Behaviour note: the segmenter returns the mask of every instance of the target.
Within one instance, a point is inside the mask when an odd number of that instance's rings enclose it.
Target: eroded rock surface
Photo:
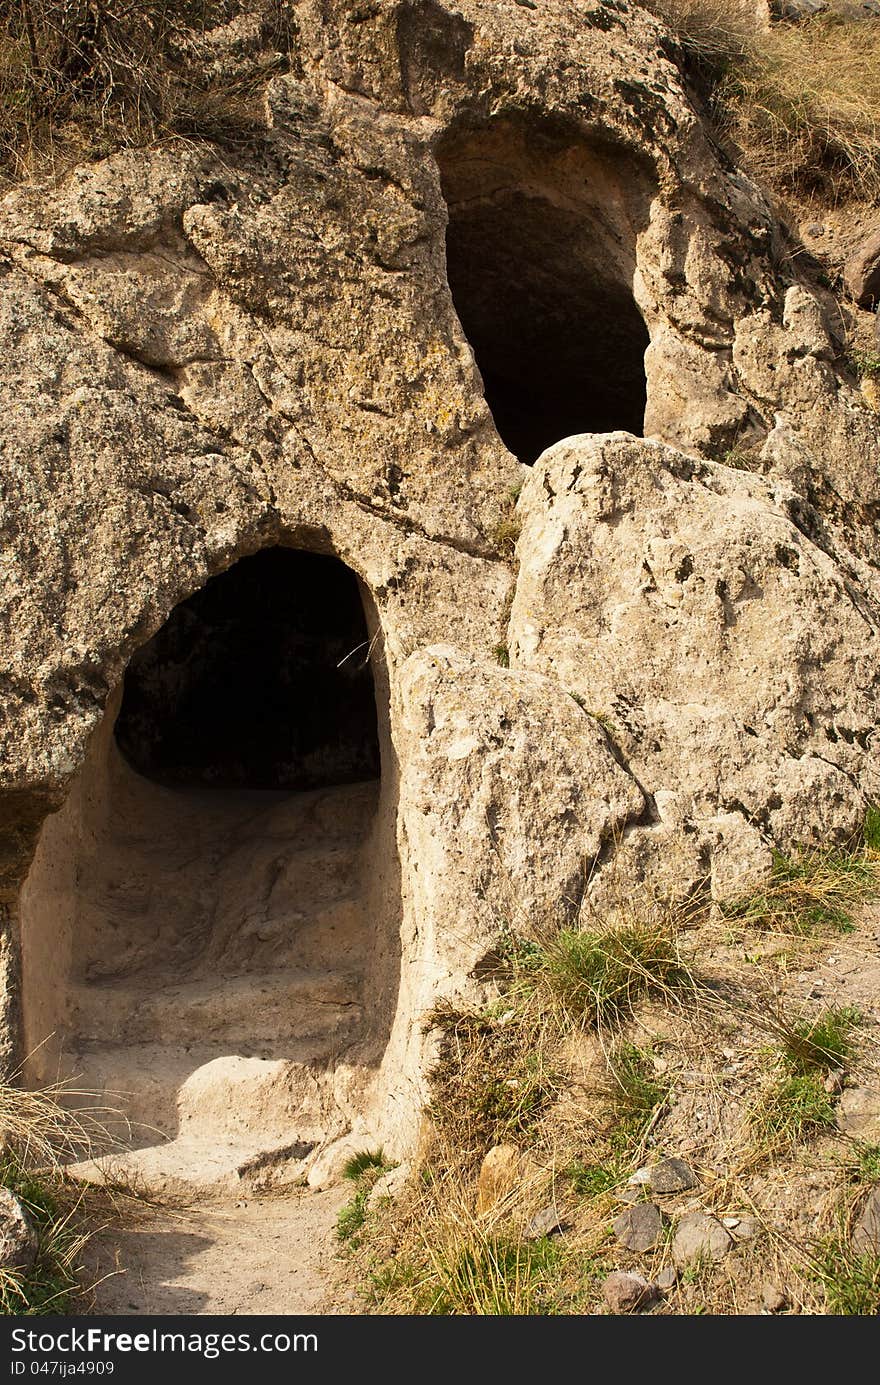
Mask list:
[[[876,308],[880,300],[880,230],[877,230],[861,243],[849,258],[844,269],[844,276],[847,287],[855,300],[860,306]]]
[[[608,1],[548,0],[537,9],[491,0],[378,0],[369,6],[302,0],[293,6],[300,49],[289,73],[267,79],[263,133],[230,149],[196,142],[117,154],[50,185],[14,189],[0,204],[0,498],[3,666],[0,682],[0,882],[7,919],[4,1051],[21,1056],[21,1013],[75,1051],[88,1038],[21,967],[17,899],[44,831],[32,881],[50,879],[43,900],[67,910],[92,839],[70,805],[59,828],[79,844],[53,876],[44,823],[77,790],[87,808],[107,780],[82,769],[129,661],[186,598],[245,555],[280,544],[335,555],[358,575],[368,621],[382,760],[382,785],[369,831],[369,966],[363,1027],[308,1078],[326,1140],[350,1130],[399,1154],[413,1142],[431,1047],[423,1017],[438,1000],[479,995],[478,964],[513,911],[576,915],[588,881],[598,890],[618,841],[635,878],[651,881],[672,858],[689,881],[710,879],[717,894],[768,861],[770,847],[847,839],[877,791],[879,419],[849,372],[835,315],[807,280],[761,192],[724,158],[687,94],[670,36],[646,11]],[[179,988],[222,955],[221,977],[250,966],[232,928],[219,950],[199,908],[180,933],[189,947]],[[259,34],[236,27],[210,37],[210,61],[259,60]],[[109,911],[105,950],[132,951],[125,915]],[[520,538],[511,561],[511,491],[519,487]],[[267,910],[276,862],[258,855]],[[255,1061],[237,1037],[220,1059]]]
[[[870,570],[816,527],[786,480],[752,475],[622,435],[567,440],[545,454],[525,482],[521,499],[520,568],[510,626],[511,666],[538,671],[565,687],[599,723],[656,809],[656,832],[691,820],[707,861],[720,854],[715,872],[721,890],[763,836],[786,848],[806,840],[818,844],[851,838],[865,815],[866,798],[880,789],[874,739],[880,687],[875,597]],[[860,569],[863,583],[847,576]]]

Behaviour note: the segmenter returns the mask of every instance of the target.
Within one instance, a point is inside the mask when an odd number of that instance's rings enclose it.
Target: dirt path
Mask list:
[[[237,1203],[180,1209],[126,1202],[88,1245],[87,1268],[94,1284],[94,1313],[115,1315],[138,1314],[302,1314],[350,1312],[333,1301],[332,1274],[337,1245],[334,1234],[336,1216],[347,1190],[336,1188],[317,1194],[303,1190],[285,1198],[251,1199]]]

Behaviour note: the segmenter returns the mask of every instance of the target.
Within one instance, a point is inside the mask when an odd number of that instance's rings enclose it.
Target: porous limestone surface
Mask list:
[[[469,1003],[480,995],[479,965],[505,923],[576,912],[612,868],[648,885],[668,866],[723,893],[781,847],[846,840],[877,790],[879,420],[847,371],[828,298],[806,280],[762,192],[720,152],[687,94],[672,37],[652,15],[616,0],[372,0],[298,0],[296,62],[266,82],[263,132],[232,148],[194,141],[118,153],[49,184],[17,187],[0,202],[0,897],[5,918],[3,1050],[12,1065],[48,1038],[38,1077],[67,1056],[104,1091],[137,1086],[140,1119],[169,1141],[210,1137],[227,1094],[234,1091],[251,1151],[237,1167],[276,1167],[280,1135],[290,1133],[290,1167],[333,1170],[336,1141],[379,1142],[398,1156],[414,1145],[433,1047],[426,1017],[439,1000]],[[357,575],[367,617],[383,767],[376,794],[300,822],[295,806],[258,821],[242,801],[211,811],[126,778],[109,734],[127,664],[182,601],[246,555],[278,545],[335,555]],[[545,451],[529,467],[504,445],[516,433]],[[129,1054],[116,1071],[100,1044]]]

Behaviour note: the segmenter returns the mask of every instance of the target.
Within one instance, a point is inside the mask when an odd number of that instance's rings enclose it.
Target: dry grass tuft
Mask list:
[[[416,1286],[416,1301],[421,1312],[427,1315],[505,1316],[546,1314],[553,1311],[558,1291],[556,1273],[559,1251],[550,1241],[524,1242],[513,1235],[489,1231],[475,1218],[469,1218],[465,1230],[460,1223],[447,1223],[424,1239],[425,1269]]]
[[[600,930],[561,929],[542,945],[533,946],[520,960],[519,985],[544,992],[545,1002],[559,1011],[565,1020],[613,1030],[632,1017],[637,1002],[650,998],[672,999],[695,992],[695,982],[680,953],[674,924],[667,918],[625,921]]]
[[[777,24],[762,30],[751,9],[715,0],[654,0],[650,7],[665,19],[679,38],[722,130],[741,148],[752,171],[783,190],[824,195],[838,201],[854,196],[871,200],[880,196],[880,21],[849,20],[835,13],[795,25]]]
[[[572,1261],[579,1261],[580,1251],[547,1236],[531,1240],[523,1236],[522,1205],[531,1206],[529,1184],[520,1185],[511,1196],[489,1212],[474,1211],[474,1183],[455,1166],[455,1151],[437,1144],[405,1211],[396,1213],[394,1253],[375,1266],[370,1276],[370,1296],[374,1312],[399,1314],[493,1316],[551,1314],[568,1311],[577,1291],[577,1274],[570,1283],[568,1273]]]
[[[0,10],[0,167],[9,177],[23,177],[127,145],[139,145],[176,133],[231,141],[253,132],[260,119],[255,98],[271,70],[286,70],[294,42],[293,21],[283,0],[266,0],[246,6],[231,0],[135,0],[113,7],[103,0],[15,0]],[[244,28],[230,51],[241,56],[226,62],[203,37],[247,13],[256,17],[258,36]],[[260,41],[273,56],[267,64],[251,58]]]
[[[100,1128],[94,1115],[80,1117],[65,1108],[60,1102],[71,1090],[64,1085],[28,1092],[8,1082],[0,1082],[0,1185],[9,1189],[22,1201],[38,1232],[39,1248],[36,1264],[29,1271],[0,1271],[0,1315],[34,1315],[66,1312],[79,1291],[80,1258],[90,1235],[78,1225],[83,1191],[73,1192],[64,1179],[63,1166],[68,1159],[87,1157]]]
[[[63,1105],[63,1099],[72,1093],[67,1083],[50,1086],[33,1092],[19,1087],[13,1082],[0,1082],[0,1141],[5,1155],[11,1157],[23,1168],[39,1168],[58,1175],[65,1161],[88,1155],[100,1130],[95,1116],[81,1113],[75,1114]]]
[[[859,1253],[854,1250],[844,1221],[835,1230],[816,1245],[809,1260],[809,1271],[824,1290],[826,1313],[836,1316],[880,1316],[880,1255],[872,1253]]]
[[[747,3],[738,4],[735,0],[651,0],[645,7],[657,14],[667,22],[689,55],[704,63],[717,72],[723,71],[727,64],[745,59],[749,53],[758,33],[753,6]]]
[[[831,21],[816,21],[802,26],[781,26],[773,31],[740,70],[729,74],[720,98],[732,111],[731,133],[745,151],[755,171],[780,185],[810,192],[818,191],[838,198],[847,193],[874,200],[880,193],[880,24],[860,23],[857,27]]]
[[[803,936],[817,929],[847,932],[852,928],[854,909],[880,893],[880,864],[873,848],[866,846],[854,851],[830,850],[806,851],[789,856],[775,851],[769,878],[762,889],[746,891],[724,902],[721,907],[726,918],[737,920],[746,926]]]
[[[558,1093],[559,1079],[554,1066],[554,1037],[552,1022],[542,1027],[532,1023],[533,1018],[509,1009],[499,1014],[463,1014],[450,1010],[436,1010],[431,1021],[442,1031],[438,1059],[432,1077],[432,1097],[428,1110],[442,1143],[456,1149],[456,1163],[463,1172],[474,1170],[490,1145],[535,1136],[541,1121]]]

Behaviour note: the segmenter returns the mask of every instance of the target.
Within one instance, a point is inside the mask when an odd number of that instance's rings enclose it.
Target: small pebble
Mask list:
[[[684,1160],[672,1156],[660,1161],[650,1172],[649,1182],[654,1192],[664,1194],[685,1191],[696,1186],[699,1181],[692,1169]]]
[[[783,1311],[788,1305],[787,1296],[779,1286],[772,1282],[768,1282],[763,1285],[762,1294],[762,1301],[765,1311],[772,1314]]]
[[[554,1206],[548,1206],[535,1214],[529,1222],[525,1232],[525,1239],[529,1241],[541,1239],[559,1232],[562,1228],[562,1223],[559,1214]]]
[[[646,1166],[637,1170],[628,1180],[628,1185],[646,1185],[651,1183],[651,1169]]]
[[[753,1216],[746,1215],[739,1219],[737,1225],[732,1231],[734,1239],[738,1241],[746,1241],[754,1239],[761,1233],[761,1223]]]
[[[657,1298],[657,1287],[636,1273],[616,1271],[608,1276],[603,1285],[603,1295],[610,1312],[616,1314],[631,1313],[650,1306]]]

